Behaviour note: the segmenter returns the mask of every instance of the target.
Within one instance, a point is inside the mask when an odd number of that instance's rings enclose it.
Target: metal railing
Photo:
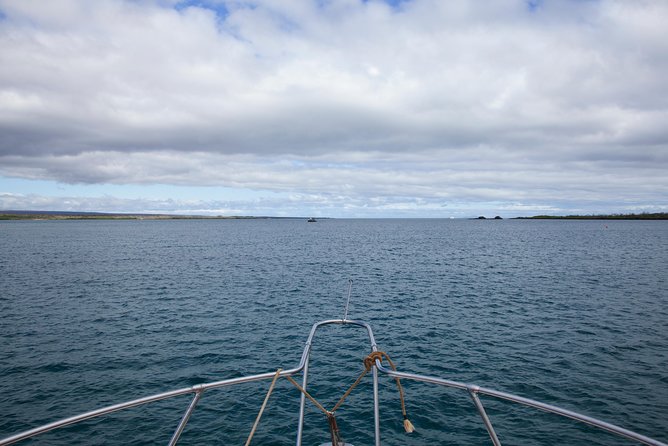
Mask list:
[[[469,394],[486,428],[492,442],[496,446],[502,445],[478,395],[485,395],[512,402],[569,418],[590,425],[648,446],[668,446],[667,444],[618,426],[562,408],[519,396],[475,385],[433,377],[395,371],[384,367],[379,359],[372,368],[374,409],[374,431],[375,445],[380,446],[380,422],[378,388],[378,372],[394,377],[428,383],[463,390]],[[274,378],[277,372],[259,374],[207,383],[153,395],[106,407],[67,418],[16,434],[0,440],[0,446],[5,446],[59,428],[118,411],[187,394],[194,395],[173,434],[168,444],[172,446],[177,443],[189,419],[205,391],[246,383]],[[303,351],[299,365],[295,368],[281,371],[278,376],[290,376],[303,372],[302,387],[307,390],[311,346],[316,332],[320,327],[331,324],[352,325],[361,327],[367,330],[372,352],[378,351],[374,336],[370,325],[364,321],[347,320],[344,315],[344,319],[327,320],[315,323],[312,327]],[[305,394],[301,393],[296,442],[296,446],[301,446],[304,422]]]

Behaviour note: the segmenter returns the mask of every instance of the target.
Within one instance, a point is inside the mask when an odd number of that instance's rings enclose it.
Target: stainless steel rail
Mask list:
[[[465,390],[469,392],[495,446],[501,445],[480,400],[477,395],[481,394],[513,402],[565,417],[573,419],[649,446],[668,446],[664,443],[621,427],[579,413],[527,398],[475,385],[433,377],[395,371],[384,367],[377,359],[376,366],[379,371],[390,376],[413,380],[437,385]]]
[[[651,446],[668,446],[664,443],[621,427],[566,409],[508,393],[475,385],[428,376],[399,372],[384,367],[377,359],[376,366],[380,372],[395,377],[428,383],[446,387],[451,387],[468,391],[487,429],[493,444],[497,446],[501,444],[480,400],[477,394],[486,395],[538,409],[588,424],[629,439]]]
[[[519,396],[474,385],[439,378],[396,371],[385,368],[380,361],[376,359],[376,365],[372,367],[374,406],[374,429],[375,445],[380,446],[380,416],[378,392],[378,372],[391,376],[443,386],[467,391],[480,415],[494,445],[500,446],[500,441],[478,395],[485,395],[509,401],[576,420],[649,446],[668,446],[664,443],[609,423],[562,408]],[[169,442],[170,446],[176,445],[197,404],[205,391],[246,383],[270,379],[276,376],[276,371],[207,383],[153,395],[109,406],[60,420],[1,439],[0,446],[5,446],[62,427],[118,411],[187,394],[195,393]],[[377,351],[377,345],[370,325],[364,321],[347,320],[344,315],[344,319],[327,320],[315,323],[311,329],[298,366],[292,369],[282,370],[278,376],[290,376],[303,372],[302,386],[306,390],[308,383],[308,367],[313,339],[317,330],[323,326],[333,324],[360,326],[367,330],[372,351]],[[296,445],[301,446],[304,420],[305,397],[301,393]]]
[[[208,383],[157,394],[109,406],[43,425],[39,427],[18,433],[0,440],[0,446],[8,445],[46,432],[90,419],[122,410],[187,394],[196,393],[195,397],[190,403],[170,441],[170,446],[176,444],[188,420],[201,396],[204,391],[235,385],[269,379],[273,378],[276,372],[269,372],[261,374],[253,375]],[[281,371],[279,376],[292,376],[306,369],[313,339],[318,328],[331,324],[341,324],[361,326],[367,330],[373,352],[377,350],[375,339],[370,325],[361,321],[335,319],[318,322],[313,325],[309,334],[299,365],[294,368]],[[298,444],[301,444],[301,429],[303,425],[304,407],[304,398],[302,394],[302,402],[300,408]],[[374,392],[374,405],[378,405],[377,392]],[[305,372],[304,385],[307,377]],[[379,439],[375,444],[380,445]]]
[[[344,319],[338,320],[328,320],[319,322],[314,324],[309,335],[302,357],[300,365],[304,370],[302,386],[306,391],[308,382],[308,367],[312,342],[317,330],[323,326],[333,324],[338,324],[358,326],[367,330],[372,351],[377,351],[377,347],[371,326],[367,323],[362,321],[347,320],[344,313]],[[374,429],[375,445],[380,446],[380,431],[379,408],[378,383],[378,375],[375,365],[372,369],[373,382],[374,412]],[[303,393],[301,395],[297,435],[296,446],[301,446],[302,442],[303,424],[305,401],[305,397]],[[347,312],[347,304],[346,306],[346,314]]]

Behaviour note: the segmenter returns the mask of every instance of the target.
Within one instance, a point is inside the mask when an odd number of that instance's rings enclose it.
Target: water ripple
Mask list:
[[[350,315],[372,322],[379,347],[389,352],[402,370],[483,385],[570,408],[668,441],[668,297],[667,293],[668,227],[664,222],[613,222],[604,231],[598,222],[393,220],[324,220],[315,225],[295,220],[249,220],[245,221],[1,222],[0,240],[0,437],[61,417],[166,390],[297,365],[310,325],[317,320],[341,316],[348,278],[355,280]],[[466,393],[406,381],[407,405],[418,432],[410,437],[402,433],[401,414],[392,380],[381,380],[383,444],[487,444],[488,438]],[[112,415],[44,435],[35,444],[165,444],[190,399],[179,398]],[[254,383],[206,392],[183,436],[182,444],[243,443],[269,383]],[[627,444],[567,420],[483,398],[504,444],[541,445]],[[311,390],[330,406],[361,370],[361,360],[370,350],[364,333],[344,327],[327,327],[314,342]],[[300,395],[286,381],[279,383],[256,437],[258,444],[292,444]],[[338,413],[344,438],[355,444],[372,444],[370,382],[366,379]],[[324,416],[309,405],[306,418],[305,444],[318,444],[328,439]]]

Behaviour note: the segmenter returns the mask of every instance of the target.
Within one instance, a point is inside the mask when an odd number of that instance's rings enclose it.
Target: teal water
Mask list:
[[[81,412],[142,396],[210,381],[296,366],[311,325],[317,320],[342,317],[348,278],[354,280],[350,317],[371,322],[380,349],[388,352],[402,370],[478,384],[576,410],[668,442],[668,222],[626,221],[322,220],[312,225],[300,220],[175,220],[167,221],[64,221],[0,222],[0,437]],[[410,437],[402,433],[400,407],[392,381],[384,379],[381,385],[383,445],[490,444],[469,398],[464,392],[405,382],[409,413],[418,431]],[[29,444],[166,444],[188,403],[187,397],[132,409],[43,435]],[[179,444],[243,444],[268,386],[266,382],[205,393]],[[574,422],[483,397],[503,445],[606,445],[631,443]],[[331,327],[318,334],[313,350],[312,391],[329,407],[362,370],[361,359],[370,351],[364,333],[349,327]],[[299,394],[282,380],[273,395],[253,444],[293,444]],[[371,387],[368,378],[337,414],[344,438],[357,445],[372,444]],[[324,418],[311,406],[307,411],[304,445],[318,444],[328,439]]]

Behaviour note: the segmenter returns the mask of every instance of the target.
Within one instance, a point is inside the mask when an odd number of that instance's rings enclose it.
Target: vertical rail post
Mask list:
[[[375,442],[375,446],[381,446],[380,437],[380,424],[379,403],[378,380],[378,372],[377,368],[374,364],[372,367],[373,383],[374,410],[374,428]]]
[[[478,388],[477,386],[467,386],[467,389],[483,421],[494,446],[502,446],[498,438],[491,422],[477,394]]]
[[[344,311],[343,322],[347,321],[349,306],[353,281],[351,280],[353,279],[349,279],[349,286],[348,290],[347,299]]]
[[[189,406],[183,416],[168,445],[169,446],[175,446],[177,443],[185,427],[201,396],[202,391],[197,391]]]
[[[305,401],[305,394],[302,392],[300,392],[300,405],[297,432],[296,446],[301,446],[302,442],[303,427],[304,423]],[[310,356],[310,342],[307,346],[308,352],[307,352],[303,371],[303,375],[302,386],[305,391],[307,389],[308,375],[309,364]]]

